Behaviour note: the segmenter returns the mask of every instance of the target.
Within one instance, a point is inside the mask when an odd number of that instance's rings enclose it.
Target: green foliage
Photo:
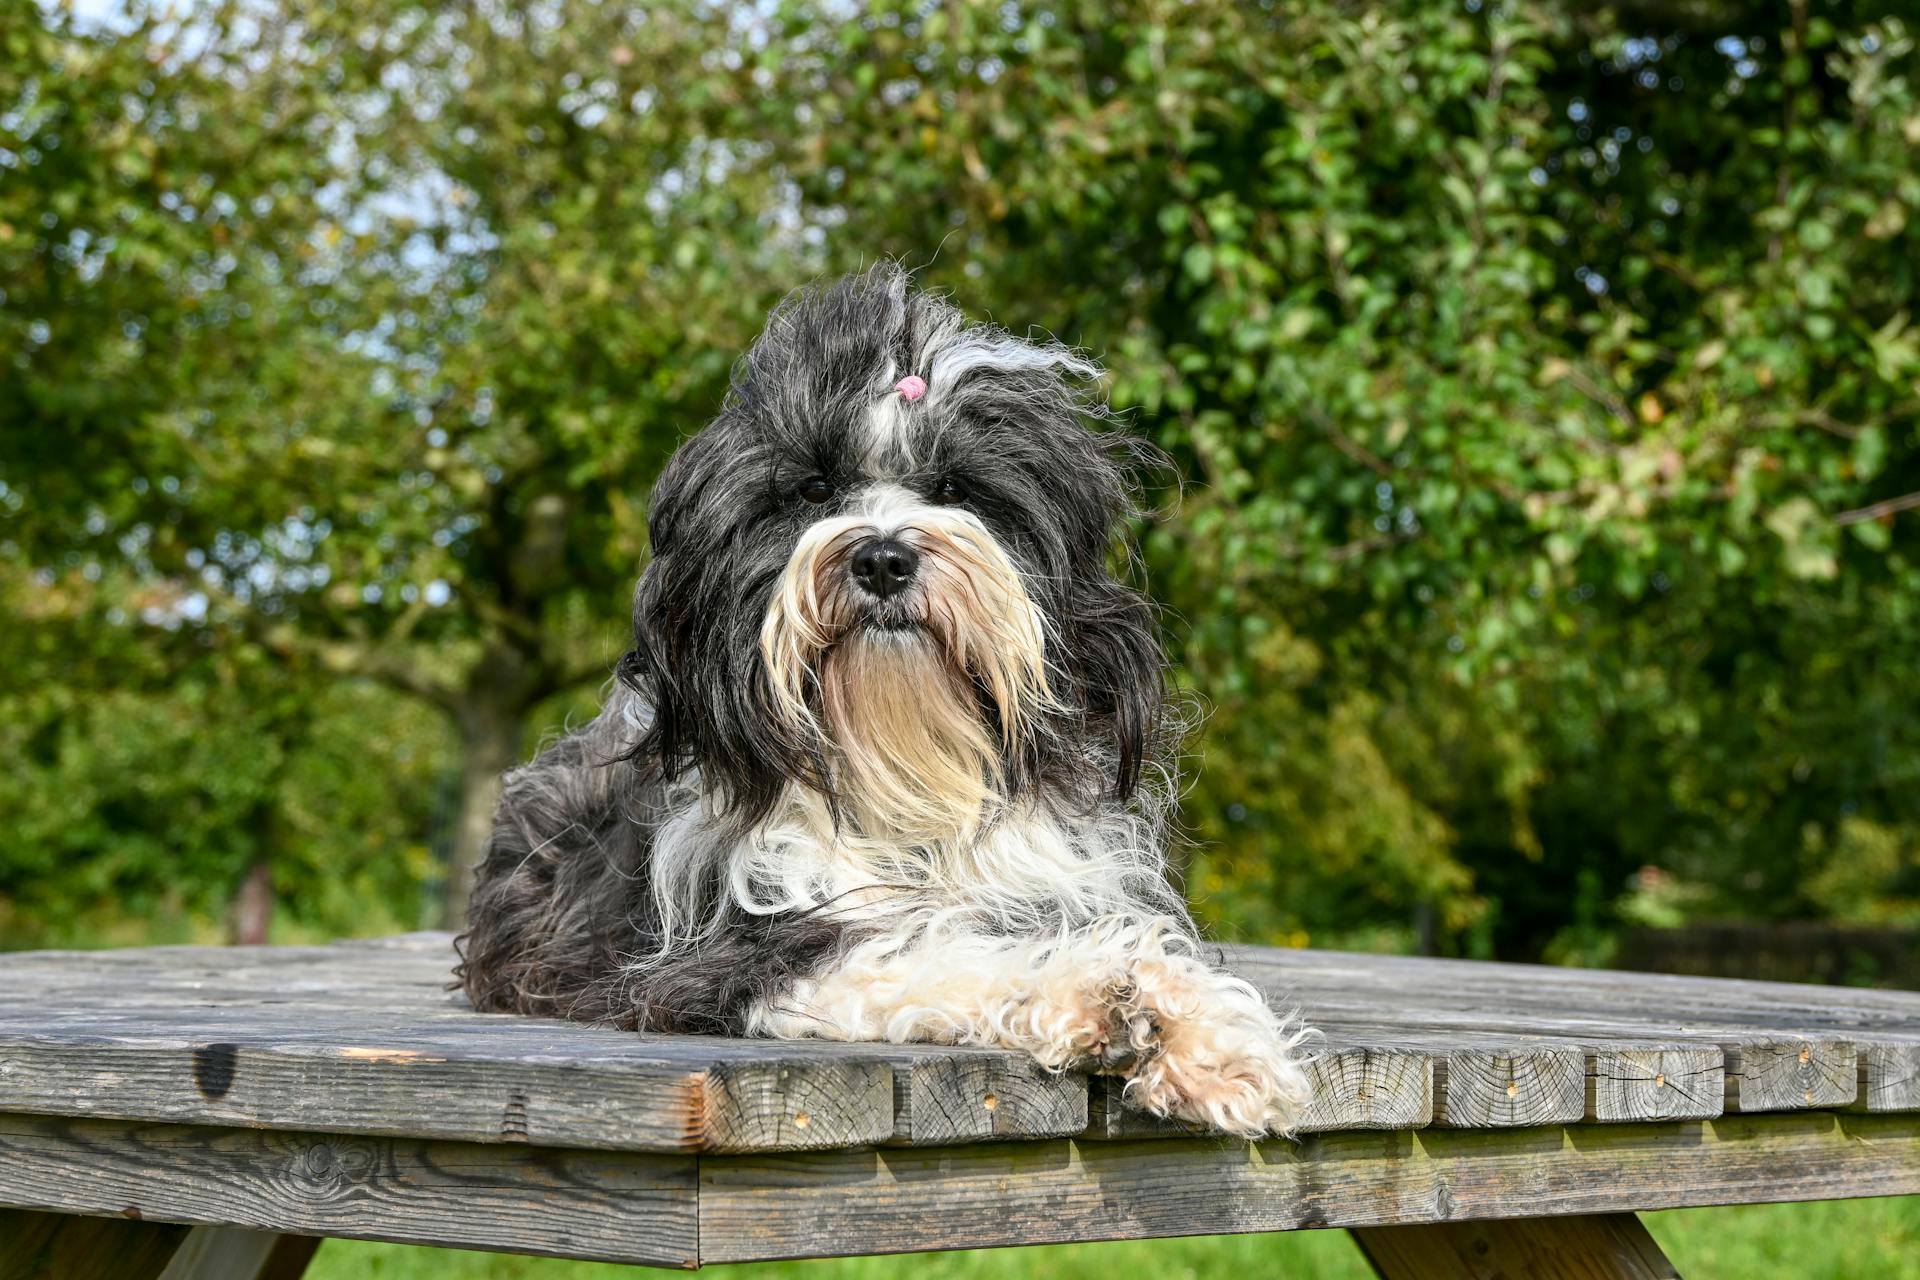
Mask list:
[[[1181,677],[1212,707],[1188,800],[1194,894],[1217,924],[1247,936],[1566,958],[1597,956],[1621,913],[1902,916],[1911,909],[1920,750],[1915,712],[1920,340],[1914,321],[1920,128],[1912,31],[1879,5],[1644,6],[1049,3],[724,6],[564,2],[545,12],[351,0],[310,14],[215,3],[182,23],[145,6],[111,30],[47,13],[0,36],[0,588],[45,671],[0,737],[0,796],[30,812],[0,874],[14,922],[78,902],[210,913],[254,851],[262,803],[275,796],[290,912],[329,926],[367,893],[415,910],[420,874],[404,857],[377,871],[366,850],[422,847],[438,768],[454,779],[438,822],[467,857],[496,772],[558,704],[605,674],[644,545],[644,486],[722,394],[729,361],[783,291],[813,276],[896,254],[972,309],[1043,328],[1105,357],[1112,396],[1190,482],[1141,532],[1150,583],[1167,608]]]
[[[0,861],[0,947],[221,940],[235,889],[255,862],[269,863],[280,898],[280,933],[288,939],[415,929],[432,919],[421,890],[436,874],[429,848],[448,743],[423,707],[379,696],[365,685],[322,683],[293,670],[265,668],[258,649],[213,650],[165,629],[147,638],[85,623],[86,605],[67,592],[42,590],[7,602],[14,625],[0,635],[0,660],[11,677],[0,698],[0,811],[12,815],[7,853]]]
[[[1046,7],[1019,24],[903,8],[863,27],[802,75],[833,123],[819,198],[880,247],[912,255],[953,229],[934,269],[965,293],[1110,354],[1114,392],[1200,482],[1147,542],[1156,588],[1184,620],[1183,668],[1217,708],[1191,813],[1207,851],[1200,884],[1224,921],[1273,936],[1364,926],[1421,902],[1443,944],[1538,955],[1583,913],[1601,928],[1639,865],[1668,864],[1712,887],[1712,909],[1791,914],[1810,907],[1797,879],[1803,828],[1831,829],[1853,813],[1912,829],[1914,666],[1896,635],[1915,601],[1914,527],[1870,506],[1917,487],[1920,350],[1910,337],[1919,116],[1910,33],[1865,11],[1810,21],[1804,9],[1641,12],[1626,24],[1556,5],[1251,8],[1247,5]]]

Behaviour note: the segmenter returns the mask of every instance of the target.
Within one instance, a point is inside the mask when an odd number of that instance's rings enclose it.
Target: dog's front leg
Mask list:
[[[829,969],[758,1008],[750,1020],[752,1031],[781,1037],[997,1045],[1024,1050],[1050,1069],[1086,1068],[1125,1077],[1127,1100],[1144,1110],[1249,1136],[1292,1128],[1309,1094],[1298,1048],[1304,1034],[1273,1013],[1252,985],[1203,963],[1187,933],[1172,921],[1116,916],[1044,941],[949,935],[900,947],[881,940],[855,946]]]

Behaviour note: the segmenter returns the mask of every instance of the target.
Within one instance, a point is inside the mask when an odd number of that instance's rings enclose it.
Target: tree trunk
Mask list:
[[[264,851],[248,869],[235,895],[232,907],[230,927],[231,942],[235,945],[263,945],[268,942],[274,903],[274,894],[270,860]]]
[[[459,792],[441,906],[441,927],[458,931],[464,928],[476,867],[484,854],[498,798],[502,773],[518,762],[525,723],[525,712],[496,705],[474,704],[465,709],[459,718],[461,753]]]
[[[272,730],[281,747],[280,765],[269,780],[268,790],[253,806],[248,823],[254,840],[253,856],[230,900],[228,926],[231,945],[264,945],[269,941],[275,901],[273,866],[281,855],[284,833],[281,810],[284,797],[285,761],[292,746],[278,723]]]

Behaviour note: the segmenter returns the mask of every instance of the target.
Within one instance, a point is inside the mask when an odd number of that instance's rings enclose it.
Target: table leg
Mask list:
[[[322,1241],[318,1238],[232,1228],[198,1227],[191,1232],[157,1280],[299,1280]]]
[[[1382,1280],[1601,1280],[1679,1280],[1679,1274],[1634,1214],[1615,1214],[1458,1222],[1356,1229],[1350,1234]]]
[[[120,1218],[89,1217],[0,1208],[0,1280],[298,1280],[321,1241],[315,1238],[225,1228],[197,1227]]]

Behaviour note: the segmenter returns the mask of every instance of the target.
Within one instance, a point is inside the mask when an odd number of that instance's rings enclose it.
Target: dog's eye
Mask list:
[[[948,478],[941,481],[933,495],[933,501],[942,505],[955,505],[965,502],[968,496],[967,490],[956,479]]]
[[[834,493],[832,484],[823,477],[816,476],[808,479],[802,483],[799,489],[800,496],[806,501],[813,504],[821,504],[831,499]]]

